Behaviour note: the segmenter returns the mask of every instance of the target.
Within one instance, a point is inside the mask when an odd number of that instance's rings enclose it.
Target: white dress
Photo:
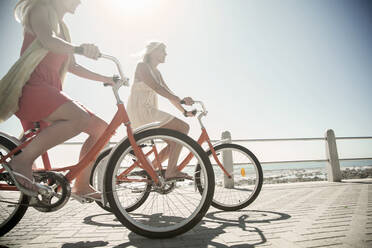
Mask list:
[[[136,79],[132,86],[130,95],[128,100],[127,109],[128,114],[132,127],[135,128],[154,122],[160,122],[160,125],[164,125],[170,121],[175,117],[169,114],[158,109],[158,94],[145,83],[141,81],[136,81]],[[157,78],[149,66],[149,68],[151,73],[156,82],[163,86],[162,80]]]

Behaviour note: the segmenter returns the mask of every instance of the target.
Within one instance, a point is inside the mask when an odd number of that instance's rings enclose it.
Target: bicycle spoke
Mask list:
[[[171,180],[167,181],[162,178],[159,185],[152,183],[150,191],[144,192],[146,184],[135,182],[143,169],[130,167],[132,170],[130,174],[124,175],[128,180],[123,187],[117,185],[115,180],[107,188],[112,185],[114,203],[120,212],[116,213],[117,217],[126,223],[136,227],[134,230],[143,230],[144,235],[150,235],[165,237],[172,236],[185,231],[184,226],[191,222],[194,224],[188,226],[189,229],[203,216],[197,213],[206,211],[211,199],[206,196],[213,193],[213,185],[209,180],[212,174],[209,162],[203,150],[193,141],[197,150],[192,146],[167,134],[144,137],[137,142],[142,149],[143,153],[148,155],[148,160],[152,161],[156,160],[155,154],[157,154],[169,143],[174,142],[180,146],[181,150],[177,165],[182,164],[184,165],[182,172],[194,176],[194,180]],[[131,147],[124,149],[113,165],[113,178],[117,178],[117,176],[124,172],[133,164],[132,160]],[[201,193],[195,189],[196,177],[201,177],[203,182],[210,182],[204,185],[206,190]],[[126,211],[128,202],[134,202],[134,198],[137,201],[135,207],[130,212]],[[164,171],[168,165],[169,159],[161,163],[164,167],[162,172],[157,172],[161,177],[164,177]],[[195,174],[196,170],[198,165],[204,173],[200,175]],[[190,153],[194,156],[189,158]],[[141,145],[150,143],[152,145]],[[135,188],[143,190],[138,190],[134,191]],[[151,152],[154,148],[156,152]]]
[[[214,171],[216,183],[215,184],[215,192],[212,204],[215,207],[224,210],[239,210],[249,205],[258,195],[262,186],[262,179],[263,181],[262,170],[260,164],[253,154],[250,151],[243,147],[235,144],[225,144],[215,147],[218,160],[233,178],[228,178],[217,163],[211,152],[209,152],[211,161],[215,161],[212,167]]]

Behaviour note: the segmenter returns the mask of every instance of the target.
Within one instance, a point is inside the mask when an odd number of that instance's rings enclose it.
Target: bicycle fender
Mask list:
[[[5,133],[1,132],[0,133],[0,137],[3,137],[10,140],[16,144],[17,146],[21,144],[21,141],[15,137],[13,136],[11,136]]]
[[[161,126],[160,123],[161,122],[153,122],[139,127],[133,130],[133,134],[136,134],[143,131],[150,129],[158,128]],[[125,142],[128,138],[127,136],[126,136],[114,146],[108,156],[107,163],[108,164],[110,163],[111,157],[115,152],[120,145]],[[103,203],[104,205],[108,203],[107,198],[105,194],[102,195],[104,195],[103,199]],[[103,184],[103,192],[106,192],[105,185],[105,181]],[[107,169],[107,166],[106,167]]]
[[[161,126],[160,123],[161,122],[153,122],[139,127],[133,130],[133,133],[134,135],[140,132],[150,129],[159,128]],[[122,140],[117,143],[112,149],[109,155],[108,154],[109,160],[111,156],[123,142],[125,142],[128,138],[126,135]]]
[[[227,143],[231,143],[231,140],[227,139],[223,139],[213,144],[213,148],[214,147],[218,145]]]

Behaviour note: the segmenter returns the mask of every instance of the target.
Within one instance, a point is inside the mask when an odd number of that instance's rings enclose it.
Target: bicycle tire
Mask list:
[[[204,193],[192,192],[195,188],[184,185],[177,188],[168,195],[164,196],[154,192],[144,206],[134,212],[130,213],[126,211],[120,205],[119,197],[116,188],[117,182],[112,180],[116,177],[116,170],[120,169],[121,159],[125,157],[132,148],[128,139],[121,143],[110,158],[104,180],[105,187],[108,201],[117,219],[125,226],[132,231],[140,235],[150,238],[169,238],[186,232],[199,223],[209,208],[213,198],[214,188],[214,175],[207,155],[197,142],[184,134],[174,130],[160,128],[143,131],[134,135],[137,145],[148,140],[155,140],[159,139],[177,142],[185,147],[187,153],[187,148],[194,154],[196,162],[199,163],[200,171],[203,171],[204,180],[206,189]],[[190,202],[184,201],[186,208],[185,212],[190,211],[189,215],[180,217],[173,213],[175,216],[168,216],[165,212],[167,206],[157,212],[145,214],[139,211],[146,210],[147,206],[153,207],[155,200],[161,202],[175,196],[183,199],[190,195],[178,193],[178,191],[184,190],[196,197],[197,199],[190,197]],[[195,210],[189,210],[188,207],[193,206],[191,201],[196,201]],[[161,226],[173,222],[173,226],[167,227]],[[177,202],[177,207],[184,206]],[[160,225],[155,227],[151,226],[151,224]],[[170,202],[166,201],[163,205]]]
[[[90,183],[97,191],[96,180],[94,178],[96,174],[96,170],[101,161],[111,153],[112,147],[108,149],[104,150],[97,158],[92,168],[90,179]],[[126,212],[130,212],[136,209],[142,205],[146,200],[150,193],[151,187],[151,185],[148,185],[148,186],[145,190],[143,195],[140,196],[137,202],[135,202],[129,206],[126,207]],[[103,209],[109,212],[112,212],[112,210],[108,204],[105,207],[101,201],[95,201],[97,205],[101,207]]]
[[[14,204],[15,206],[14,210],[10,213],[8,218],[1,218],[2,222],[3,221],[0,225],[0,236],[4,235],[14,228],[19,222],[22,218],[27,210],[30,199],[27,195],[25,195],[19,191],[12,191],[12,194],[19,194],[19,197],[14,197],[19,199],[18,200],[17,204]],[[16,148],[17,146],[14,142],[4,137],[0,137],[0,151],[5,148],[8,152]],[[9,208],[10,204],[5,202],[6,206],[7,207],[1,207],[1,211],[0,215],[6,214],[5,213],[5,209]],[[9,196],[9,192],[7,191],[8,192],[7,196]],[[3,198],[0,195],[0,199]],[[0,202],[1,205],[3,203],[1,202]]]
[[[219,187],[224,184],[224,174],[221,168],[215,162],[212,167],[214,170],[216,182],[215,185],[215,192],[213,200],[211,204],[215,208],[226,211],[234,211],[242,209],[251,204],[258,196],[262,188],[263,180],[263,175],[262,168],[259,161],[253,153],[245,147],[235,144],[223,144],[213,147],[217,155],[224,151],[237,151],[248,159],[244,160],[240,156],[240,162],[250,162],[253,166],[253,179],[246,180],[239,175],[239,171],[235,168],[234,173],[234,184],[238,184],[238,186],[230,189],[223,187]],[[255,176],[254,187],[251,194],[247,194],[243,193],[250,191],[251,186],[247,185],[250,180],[254,180]],[[212,151],[208,149],[207,154],[211,161],[215,161],[212,155]],[[203,191],[200,183],[197,183],[199,192]],[[236,165],[243,168],[242,165]],[[218,160],[222,162],[222,158]],[[238,183],[238,176],[240,180]],[[251,167],[245,167],[246,169]],[[235,159],[237,159],[235,155]]]

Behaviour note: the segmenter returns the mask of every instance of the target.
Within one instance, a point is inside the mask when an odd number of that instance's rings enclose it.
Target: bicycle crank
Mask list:
[[[31,205],[37,210],[41,212],[53,212],[58,210],[62,208],[68,201],[70,197],[71,193],[71,189],[69,184],[65,177],[61,174],[55,172],[48,171],[44,172],[34,172],[33,174],[36,182],[43,184],[51,188],[51,192],[44,194],[40,195],[37,197],[32,197],[30,201]]]

